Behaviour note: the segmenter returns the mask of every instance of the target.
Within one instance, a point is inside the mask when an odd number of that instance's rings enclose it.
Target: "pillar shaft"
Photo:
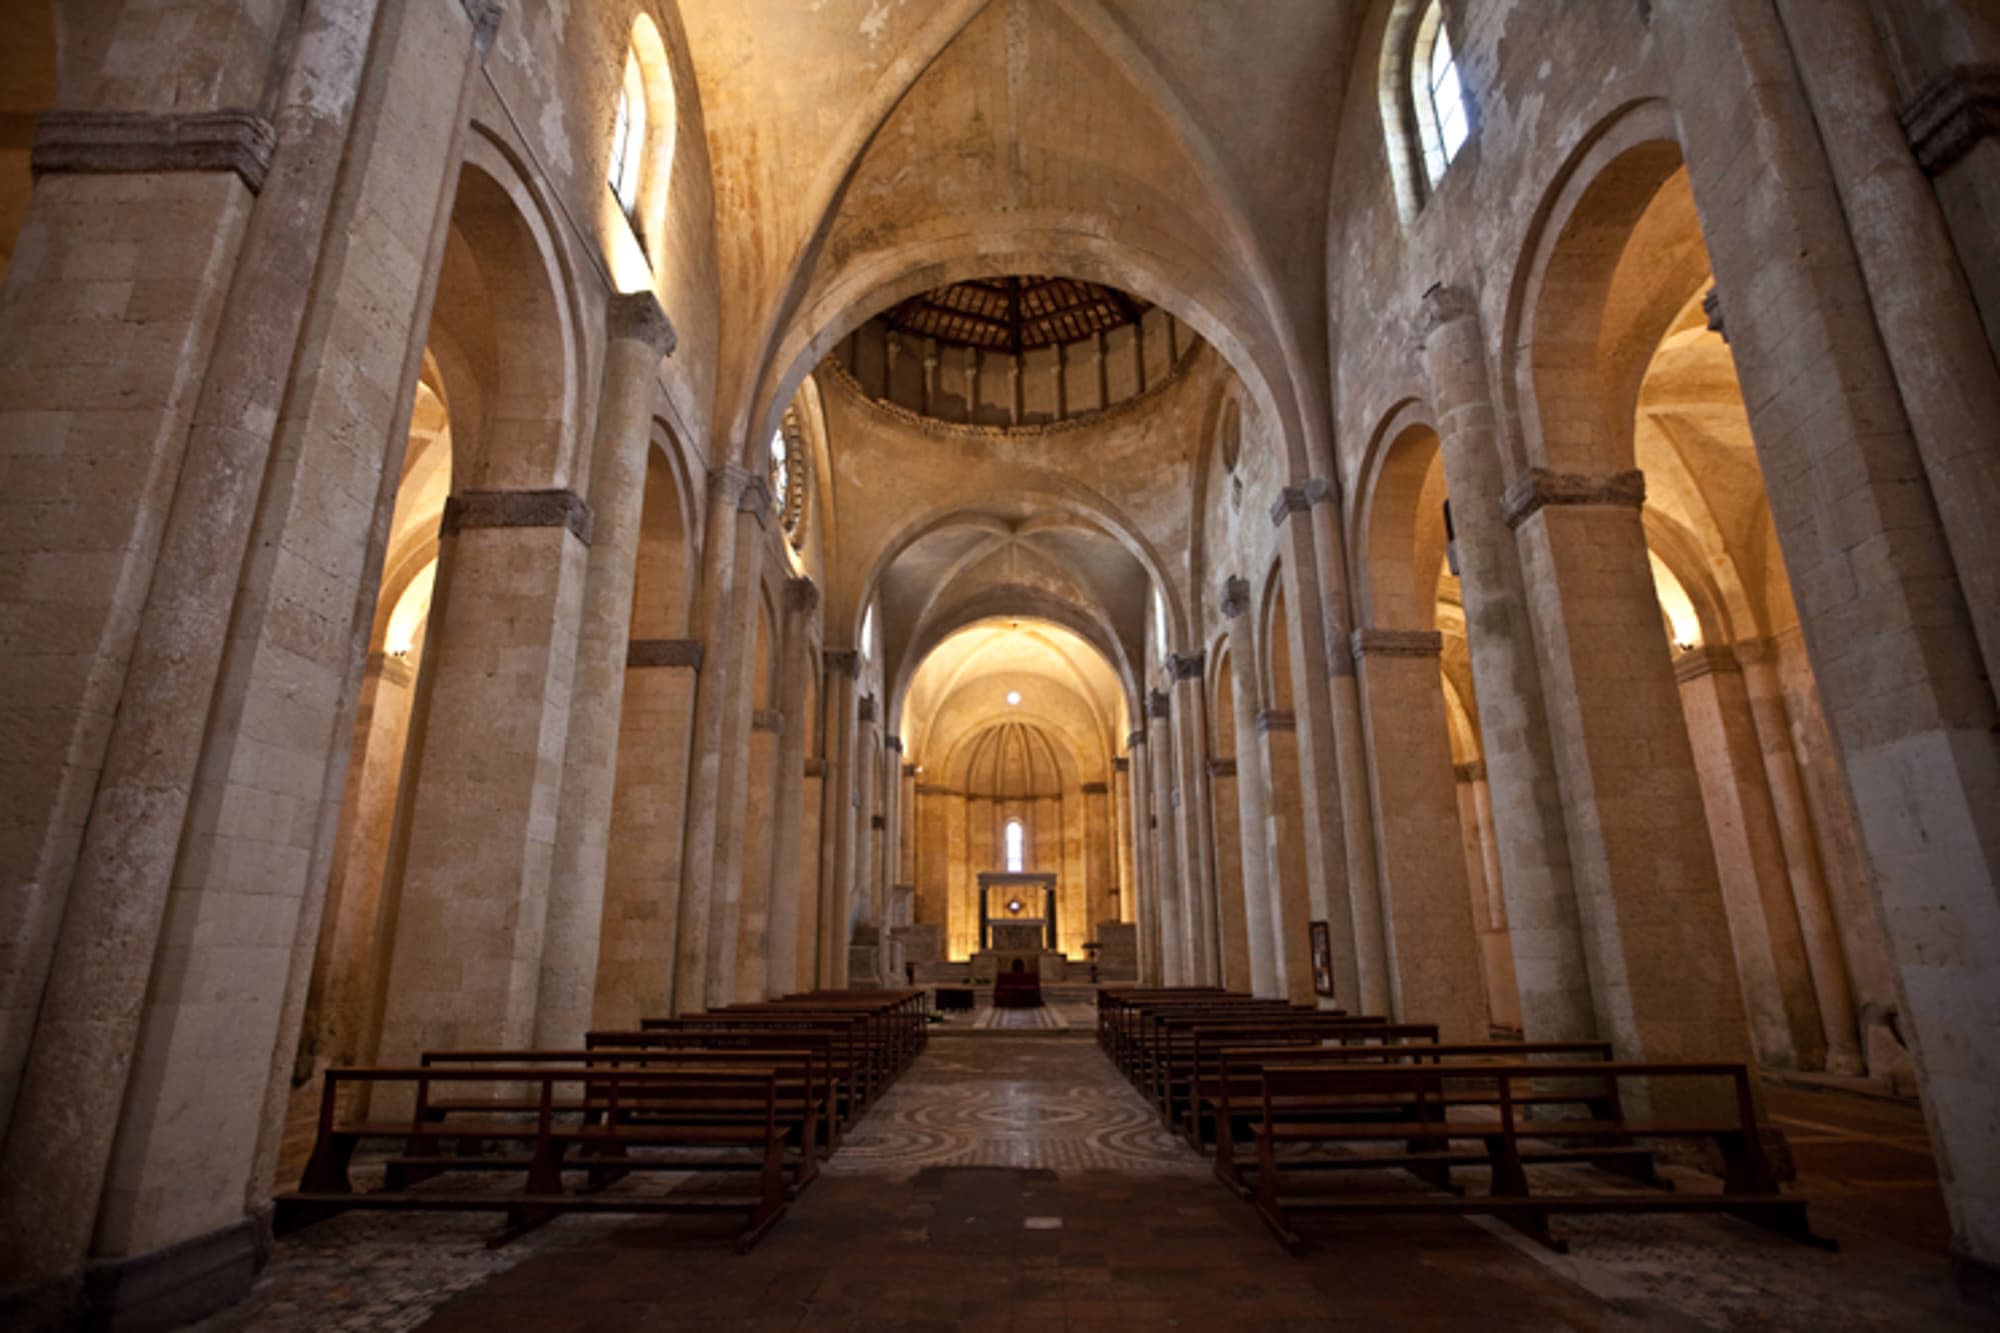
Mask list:
[[[1174,747],[1168,697],[1164,692],[1157,692],[1148,698],[1148,729],[1149,789],[1154,823],[1151,834],[1157,888],[1159,957],[1164,985],[1192,985],[1185,885],[1179,864],[1175,827],[1180,811],[1176,805],[1173,772]]]
[[[1240,883],[1243,899],[1250,990],[1259,997],[1276,998],[1285,992],[1278,959],[1282,948],[1278,896],[1268,839],[1269,805],[1268,779],[1257,732],[1256,666],[1259,660],[1251,637],[1247,586],[1235,600],[1225,596],[1231,669],[1230,675],[1237,761],[1235,778],[1240,850]]]
[[[733,529],[736,545],[726,627],[715,645],[721,655],[716,674],[723,695],[718,776],[704,996],[707,1007],[725,1006],[738,998],[734,975],[741,945],[740,925],[746,882],[745,866],[755,730],[752,697],[758,647],[758,611],[763,551],[770,501],[761,478],[752,478],[743,488],[735,511]]]
[[[805,754],[810,721],[805,714],[809,680],[812,621],[819,602],[818,589],[809,579],[795,578],[787,586],[778,675],[779,707],[783,720],[777,763],[769,873],[768,958],[764,990],[774,998],[804,988],[799,970],[799,950],[802,883]]]

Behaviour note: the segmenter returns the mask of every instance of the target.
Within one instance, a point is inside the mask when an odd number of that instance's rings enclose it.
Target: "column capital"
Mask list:
[[[1464,319],[1476,318],[1478,311],[1476,299],[1466,288],[1454,284],[1438,283],[1429,288],[1421,298],[1419,322],[1419,344],[1427,342],[1430,336],[1445,325]]]
[[[1144,746],[1147,742],[1147,734],[1142,728],[1129,733],[1127,738],[1128,750]]]
[[[854,649],[824,651],[822,658],[824,669],[828,672],[847,676],[851,678],[857,675],[859,664],[859,655]]]
[[[1457,782],[1476,783],[1486,779],[1486,767],[1482,759],[1454,765],[1454,775]]]
[[[820,592],[818,586],[810,577],[800,576],[789,578],[786,583],[785,598],[787,608],[808,614],[817,609],[820,603]]]
[[[1248,611],[1250,604],[1250,588],[1246,579],[1231,575],[1222,581],[1219,607],[1225,619],[1234,619]]]
[[[482,64],[484,64],[495,40],[504,14],[504,6],[497,0],[461,0],[461,4],[473,25],[473,46]]]
[[[466,491],[447,498],[441,522],[441,531],[447,535],[475,529],[563,527],[587,547],[591,542],[593,517],[589,504],[572,489],[547,489],[514,491]]]
[[[1739,667],[1775,661],[1776,649],[1771,640],[1763,638],[1747,638],[1737,641],[1731,648]]]
[[[1113,756],[1112,765],[1113,773],[1129,773],[1130,763],[1128,756]]]
[[[1204,665],[1204,653],[1199,650],[1191,654],[1170,654],[1167,663],[1170,676],[1175,682],[1201,679]]]
[[[699,670],[703,662],[704,648],[702,641],[691,639],[634,639],[629,641],[627,651],[627,668],[683,667]]]
[[[1260,735],[1275,731],[1296,731],[1296,715],[1292,710],[1270,709],[1261,711],[1255,717],[1255,728]]]
[[[1560,472],[1548,467],[1530,467],[1508,487],[1502,501],[1502,516],[1510,529],[1516,529],[1531,516],[1546,506],[1596,506],[1642,508],[1645,500],[1644,473],[1636,469],[1617,472],[1604,476]]]
[[[861,696],[857,703],[857,719],[860,724],[873,724],[876,720],[877,704],[876,697],[870,693]]]
[[[262,191],[277,144],[274,127],[268,119],[248,109],[228,109],[201,113],[173,114],[101,110],[50,110],[37,115],[30,161],[33,174],[119,174],[201,172],[232,172],[254,194]]]
[[[752,711],[751,726],[753,731],[776,733],[782,733],[785,719],[781,711],[767,709],[757,709]]]
[[[1300,485],[1284,487],[1271,507],[1270,515],[1273,526],[1281,526],[1291,514],[1306,512],[1312,505],[1331,499],[1334,490],[1324,478],[1310,478]]]
[[[1708,329],[1718,334],[1726,344],[1729,340],[1726,326],[1725,313],[1719,291],[1719,287],[1712,285],[1702,299],[1702,307]]]
[[[1169,692],[1161,690],[1149,691],[1146,702],[1146,714],[1148,721],[1164,721],[1169,718],[1171,706]]]
[[[1436,659],[1441,655],[1442,635],[1435,631],[1364,627],[1351,632],[1349,650],[1356,661],[1368,656]]]
[[[1930,176],[1940,176],[1969,154],[1981,140],[2000,134],[2000,64],[1975,63],[1953,66],[1934,78],[1914,95],[1899,115],[1918,165]]]
[[[643,290],[612,295],[607,306],[607,334],[612,341],[630,340],[645,343],[660,359],[671,355],[677,344],[677,333],[652,290]]]
[[[1237,774],[1237,760],[1232,757],[1212,759],[1208,761],[1208,772],[1211,778],[1227,777],[1234,778]]]
[[[748,515],[762,528],[768,528],[772,505],[771,494],[763,477],[753,475],[743,485],[736,499],[736,508],[739,513]]]
[[[903,739],[898,735],[893,734],[885,736],[883,743],[885,749],[901,755],[904,751]]]
[[[1740,669],[1735,653],[1725,646],[1699,645],[1674,654],[1673,664],[1677,681],[1685,684],[1718,672],[1736,672]]]
[[[1109,793],[1109,785],[1104,782],[1083,782],[1080,789],[1084,795],[1104,795]]]

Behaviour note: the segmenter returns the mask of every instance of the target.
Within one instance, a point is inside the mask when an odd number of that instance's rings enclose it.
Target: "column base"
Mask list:
[[[176,1328],[243,1300],[270,1254],[268,1214],[244,1219],[213,1232],[135,1257],[92,1260],[80,1274],[0,1291],[0,1326],[36,1333],[46,1330],[82,1330],[88,1333],[152,1333]]]

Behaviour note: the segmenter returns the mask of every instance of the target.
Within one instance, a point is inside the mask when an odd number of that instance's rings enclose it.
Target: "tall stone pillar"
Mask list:
[[[447,501],[429,641],[427,683],[418,754],[407,779],[412,785],[378,1054],[388,1064],[413,1059],[422,1050],[455,1046],[520,1046],[532,1043],[582,599],[593,512],[573,490],[466,492]]]
[[[536,1045],[543,1048],[577,1046],[591,1025],[605,893],[607,856],[646,469],[660,362],[673,351],[675,333],[653,293],[645,291],[612,297],[607,312],[608,334],[590,476],[593,521],[559,807],[555,853],[534,1027]]]
[[[796,965],[794,973],[796,990],[808,990],[819,985],[821,962],[819,950],[822,885],[822,820],[825,809],[825,759],[811,754],[805,758],[801,794],[801,835],[796,877],[798,905]]]
[[[859,699],[857,689],[858,654],[852,649],[825,651],[825,771],[822,781],[821,869],[819,899],[819,985],[832,989],[846,986],[848,978],[849,907],[855,835],[854,740]]]
[[[1096,929],[1099,924],[1115,919],[1117,901],[1113,865],[1114,818],[1110,784],[1102,780],[1083,783],[1086,894],[1084,918],[1089,940],[1097,940]]]
[[[1751,1052],[1700,785],[1657,603],[1642,520],[1643,478],[1635,471],[1593,478],[1531,467],[1508,489],[1503,515],[1520,543],[1559,774],[1566,799],[1570,850],[1600,1028],[1627,1059],[1747,1059]],[[1674,1102],[1710,1099],[1664,1083],[1652,1092]]]
[[[1373,776],[1375,841],[1379,851],[1394,1016],[1405,1022],[1435,1021],[1446,1041],[1485,1040],[1489,1026],[1463,852],[1438,661],[1442,641],[1435,631],[1365,628],[1352,634],[1352,654],[1361,669],[1361,697],[1366,710],[1367,755]]]
[[[1250,591],[1245,579],[1230,577],[1223,583],[1220,606],[1227,623],[1236,763],[1234,778],[1240,849],[1239,880],[1242,894],[1250,991],[1259,997],[1277,998],[1285,989],[1279,958],[1282,948],[1279,890],[1270,853],[1268,776],[1257,727],[1257,672],[1259,659],[1250,629]]]
[[[1890,358],[1861,312],[1872,307],[1786,41],[1770,8],[1696,0],[1656,9],[1654,23],[1695,196],[1804,637],[1844,765],[1901,987],[1932,1139],[1960,1258],[1989,1271],[2000,1262],[2000,1153],[1993,1152],[1993,1107],[2000,1104],[2000,1021],[1968,1014],[1965,997],[2000,993],[2000,723],[1965,593],[1930,488],[1918,483],[1925,464],[1904,415]]]
[[[1455,767],[1458,811],[1486,991],[1488,1012],[1492,1025],[1518,1031],[1521,1026],[1520,1002],[1502,897],[1498,882],[1498,864],[1491,831],[1490,801],[1483,763],[1475,761]]]
[[[1324,482],[1285,488],[1271,510],[1272,522],[1278,527],[1288,618],[1281,631],[1288,635],[1292,680],[1293,723],[1307,890],[1313,919],[1329,923],[1336,989],[1330,1004],[1380,1013],[1389,1005],[1382,963],[1380,921],[1372,889],[1357,895],[1348,880],[1344,814],[1346,806],[1332,711],[1331,658],[1310,508],[1327,494]]]
[[[755,506],[762,494],[762,482],[744,469],[727,466],[710,470],[702,546],[702,575],[696,590],[691,625],[693,636],[704,644],[702,662],[697,675],[689,747],[689,765],[675,939],[673,1008],[676,1013],[700,1013],[708,1003],[707,976],[720,810],[725,712],[732,698],[731,677],[724,645],[731,628],[731,605],[738,573],[738,511],[748,494]]]
[[[1598,1028],[1565,827],[1563,798],[1550,739],[1543,688],[1516,545],[1501,515],[1504,477],[1476,305],[1458,288],[1438,287],[1424,297],[1423,364],[1434,395],[1452,516],[1498,858],[1526,1037],[1531,1040],[1562,1040],[1595,1037]]]
[[[1176,825],[1183,813],[1174,773],[1175,750],[1169,693],[1155,690],[1148,695],[1148,753],[1151,765],[1150,786],[1154,824],[1152,832],[1159,912],[1160,961],[1165,985],[1173,986],[1194,984],[1192,929],[1188,916],[1188,896],[1180,862]]]
[[[1850,974],[1823,868],[1818,841],[1798,769],[1784,698],[1784,690],[1768,642],[1748,640],[1735,645],[1776,823],[1825,1040],[1827,1071],[1844,1075],[1859,1075],[1863,1068]]]
[[[1136,884],[1134,810],[1131,763],[1128,756],[1120,755],[1112,760],[1112,844],[1114,859],[1114,877],[1112,885],[1115,907],[1110,919],[1125,923],[1134,922],[1138,891]]]
[[[1178,703],[1172,710],[1181,807],[1177,812],[1176,828],[1191,951],[1191,974],[1199,984],[1221,984],[1221,915],[1213,874],[1212,826],[1208,785],[1206,701],[1203,690],[1203,653],[1170,656],[1168,665]]]
[[[1142,728],[1132,731],[1127,739],[1131,805],[1130,834],[1134,848],[1135,894],[1132,920],[1136,923],[1141,980],[1144,985],[1164,985],[1160,958],[1158,878],[1152,836],[1151,762],[1146,746],[1146,731]]]
[[[1270,871],[1276,945],[1272,961],[1280,989],[1294,1004],[1309,1005],[1317,1001],[1310,946],[1310,923],[1314,918],[1307,861],[1308,849],[1302,826],[1305,819],[1294,713],[1273,709],[1254,714],[1255,753],[1262,769],[1267,801],[1265,829],[1266,863]],[[1336,955],[1334,984],[1338,991],[1341,973]]]
[[[879,985],[882,960],[882,914],[876,870],[879,841],[877,779],[881,750],[877,699],[873,693],[862,693],[857,700],[853,751],[850,760],[853,815],[852,858],[845,868],[847,913],[843,923],[843,948],[848,949],[851,984]]]
[[[725,693],[720,731],[721,749],[712,877],[705,1002],[711,1008],[727,1005],[737,998],[735,974],[739,953],[748,836],[754,743],[760,724],[752,705],[756,663],[762,559],[771,502],[763,478],[754,477],[745,485],[736,509],[734,533],[737,544],[727,626],[717,645],[721,655],[717,673]],[[766,716],[763,751],[766,772],[775,747],[774,720]]]
[[[1733,654],[1725,647],[1698,647],[1678,654],[1674,663],[1701,784],[1752,1039],[1761,1063],[1781,1068],[1818,1069],[1824,1064],[1824,1039],[1780,837],[1742,677]]]
[[[801,877],[806,747],[810,721],[805,717],[813,617],[819,604],[818,588],[809,578],[794,578],[787,582],[778,674],[779,709],[783,723],[777,759],[769,869],[768,958],[764,991],[775,998],[804,988],[799,971],[800,910],[803,890]]]

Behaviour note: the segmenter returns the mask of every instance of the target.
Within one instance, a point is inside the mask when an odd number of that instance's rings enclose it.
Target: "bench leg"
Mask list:
[[[1254,1194],[1254,1205],[1258,1213],[1288,1252],[1295,1257],[1303,1252],[1303,1241],[1290,1226],[1288,1217],[1279,1200],[1275,1155],[1271,1141],[1267,1135],[1258,1139],[1258,1181]]]
[[[1530,1193],[1524,1167],[1513,1139],[1506,1134],[1487,1136],[1485,1143],[1491,1166],[1491,1195],[1496,1198],[1527,1198]],[[1559,1254],[1568,1254],[1568,1243],[1550,1232],[1547,1213],[1537,1210],[1503,1209],[1493,1213],[1500,1221]]]
[[[316,1141],[312,1154],[301,1175],[299,1189],[305,1193],[343,1194],[353,1192],[348,1169],[358,1141],[353,1135],[334,1133],[321,1135]]]
[[[736,1246],[739,1253],[748,1253],[782,1216],[786,1208],[786,1193],[783,1176],[784,1136],[778,1133],[767,1143],[760,1175],[760,1198],[751,1216],[749,1227],[737,1237]]]
[[[617,1164],[619,1160],[628,1158],[629,1154],[624,1143],[609,1142],[595,1145],[584,1155],[591,1159],[588,1171],[586,1190],[590,1192],[596,1192],[606,1188],[629,1175],[629,1167]]]

